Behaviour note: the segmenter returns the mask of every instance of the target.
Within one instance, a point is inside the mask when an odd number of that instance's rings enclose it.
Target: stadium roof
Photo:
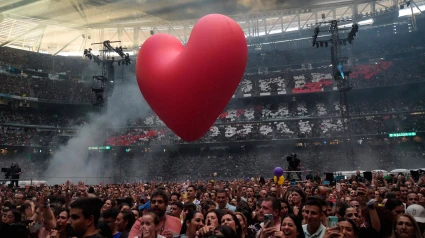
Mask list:
[[[44,53],[72,55],[80,55],[85,48],[89,48],[91,43],[107,40],[122,40],[122,45],[132,48],[141,44],[150,36],[150,31],[173,34],[185,43],[188,39],[191,29],[198,18],[211,13],[220,13],[230,16],[240,24],[248,37],[253,37],[271,34],[280,34],[305,28],[321,20],[323,15],[326,20],[350,18],[355,14],[363,14],[398,8],[399,3],[395,0],[383,0],[379,1],[365,0],[218,0],[73,0],[1,0],[0,5],[0,46],[6,46]],[[414,4],[421,8],[425,5],[425,0],[415,0]]]

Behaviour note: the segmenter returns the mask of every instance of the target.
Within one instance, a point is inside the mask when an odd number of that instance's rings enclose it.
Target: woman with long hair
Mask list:
[[[340,218],[337,224],[337,226],[329,228],[327,228],[323,238],[343,237],[346,238],[357,238],[359,233],[359,230],[357,226],[353,220],[344,218]]]
[[[292,208],[290,206],[288,201],[282,198],[280,200],[281,206],[281,210],[280,215],[281,219],[282,219],[287,216],[291,214],[293,214]]]
[[[303,230],[302,225],[301,219],[300,219],[294,215],[291,215],[287,216],[282,220],[281,229],[284,238],[305,238],[305,235]]]
[[[256,235],[250,232],[249,233],[248,226],[248,220],[244,214],[240,212],[236,212],[235,214],[238,219],[241,226],[242,233],[241,237],[244,238],[252,238]]]
[[[192,211],[187,214],[183,223],[182,229],[180,233],[181,234],[180,238],[194,238],[198,236],[199,235],[198,231],[202,228],[204,227],[204,217],[202,213],[197,211]]]
[[[57,227],[56,227],[60,238],[63,238],[68,237],[67,232],[67,224],[69,217],[70,211],[67,209],[63,209],[59,214],[57,217],[56,222]]]
[[[230,227],[236,232],[237,236],[237,237],[241,238],[242,236],[242,228],[238,218],[237,217],[233,212],[227,211],[222,217],[221,222],[222,226],[228,226]]]
[[[218,210],[212,210],[207,213],[206,212],[205,226],[198,230],[198,234],[201,236],[205,237],[213,234],[214,229],[220,226],[221,220],[221,216],[219,212],[216,211]]]
[[[270,237],[281,238],[305,238],[305,235],[302,226],[301,219],[293,214],[286,217],[282,219],[281,227],[279,231],[277,231],[275,227],[263,227],[261,232],[260,234],[260,238],[266,238]]]
[[[113,199],[107,199],[102,207],[101,212],[101,213],[105,212],[105,211],[110,209],[114,207],[116,207],[116,205],[117,205],[115,200]]]
[[[418,226],[417,223],[413,217],[407,214],[399,214],[396,218],[394,225],[394,229],[393,231],[392,238],[423,238],[423,235],[421,234]]]
[[[118,215],[115,221],[116,226],[118,231],[122,233],[121,234],[119,238],[127,238],[129,234],[132,227],[136,220],[134,215],[133,212],[132,212],[128,210],[122,210]]]
[[[248,197],[247,200],[247,202],[252,211],[253,211],[255,210],[256,202],[255,198],[253,197]]]

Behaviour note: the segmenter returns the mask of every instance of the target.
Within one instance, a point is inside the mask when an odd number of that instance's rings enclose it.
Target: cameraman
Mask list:
[[[19,166],[19,164],[15,164],[13,165],[12,163],[11,170],[11,183],[12,187],[18,187],[19,176],[22,174],[21,169]]]
[[[289,171],[299,171],[301,170],[300,165],[301,165],[301,161],[298,159],[296,154],[291,154],[291,155],[287,157],[287,162],[289,163],[288,170]],[[298,179],[298,181],[300,181],[302,180],[301,176],[301,172],[296,172],[295,174],[297,175]],[[293,179],[292,174],[294,173],[288,173],[288,178],[289,180]]]

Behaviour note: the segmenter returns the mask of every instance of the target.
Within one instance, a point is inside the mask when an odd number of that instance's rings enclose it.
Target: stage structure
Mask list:
[[[122,41],[110,41],[108,40],[103,42],[97,43],[91,43],[94,45],[102,44],[104,49],[100,50],[101,55],[94,55],[91,48],[84,50],[84,57],[92,60],[100,66],[102,67],[102,74],[100,75],[93,76],[93,79],[101,83],[99,88],[92,88],[92,91],[95,95],[95,100],[91,105],[98,106],[104,106],[107,102],[107,98],[112,95],[115,83],[115,72],[114,63],[117,62],[118,66],[122,66],[132,64],[128,53],[124,53],[123,50],[127,49],[120,46],[115,48],[110,44],[119,43]],[[119,59],[115,59],[115,54],[117,54]]]
[[[351,71],[344,71],[344,65],[347,65],[348,59],[349,58],[341,55],[340,47],[346,46],[347,42],[351,45],[358,31],[359,27],[357,23],[353,23],[351,28],[339,28],[338,25],[341,22],[346,22],[352,20],[333,20],[331,21],[325,21],[318,24],[314,31],[312,46],[319,48],[331,44],[331,54],[332,74],[337,88],[340,94],[340,111],[343,122],[344,136],[345,139],[344,144],[346,147],[347,164],[351,162],[351,165],[356,167],[353,157],[354,153],[352,135],[351,118],[349,112],[349,103],[347,98],[347,94],[352,88],[349,78]],[[316,40],[320,32],[326,32],[324,31],[331,33],[331,39],[323,41]],[[351,30],[348,34],[347,38],[340,38],[339,33],[340,30]],[[329,30],[320,30],[321,26],[329,26]],[[345,26],[347,23],[344,23]]]

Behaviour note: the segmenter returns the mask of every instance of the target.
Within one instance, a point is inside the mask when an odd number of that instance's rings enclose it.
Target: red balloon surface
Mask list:
[[[192,30],[190,38],[185,47],[177,38],[166,34],[156,34],[150,37],[142,46],[139,52],[136,63],[136,76],[140,90],[145,99],[160,119],[176,134],[185,141],[193,141],[202,137],[210,128],[231,99],[244,74],[248,55],[247,43],[243,32],[240,26],[226,15],[212,14],[202,18],[197,22]]]

